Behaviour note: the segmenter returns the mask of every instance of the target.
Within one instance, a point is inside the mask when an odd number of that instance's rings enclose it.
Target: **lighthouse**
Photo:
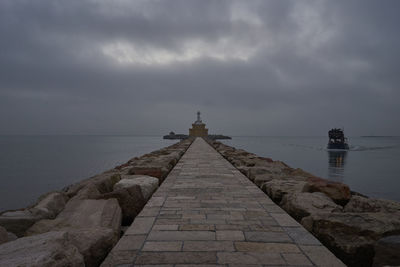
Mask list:
[[[208,135],[208,129],[204,127],[207,126],[202,122],[201,118],[201,114],[199,110],[197,113],[197,120],[192,124],[192,128],[189,129],[189,136],[198,137],[207,137]]]

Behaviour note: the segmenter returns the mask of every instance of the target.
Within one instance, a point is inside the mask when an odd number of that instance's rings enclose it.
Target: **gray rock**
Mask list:
[[[80,228],[103,227],[112,229],[119,234],[121,219],[121,210],[116,199],[109,199],[105,200],[101,199],[97,200],[89,199],[81,200],[75,199],[68,202],[64,210],[53,220],[41,220],[34,224],[26,233],[30,235],[42,233],[66,227]]]
[[[117,190],[123,188],[129,188],[138,185],[141,189],[142,194],[145,199],[148,200],[158,187],[159,183],[158,179],[154,177],[143,175],[129,175],[127,176],[123,176],[123,178],[119,182],[114,185],[114,190]]]
[[[25,237],[0,245],[0,266],[36,266],[40,267],[67,266],[85,266],[83,258],[76,247],[69,241],[68,234],[64,232],[55,231],[57,232],[50,232],[30,237]]]
[[[33,215],[41,218],[48,219],[53,219],[64,209],[66,202],[68,198],[65,194],[57,192],[54,192],[49,194],[31,209],[30,210]]]
[[[9,241],[8,238],[8,233],[5,228],[4,228],[0,226],[0,244],[5,243]]]
[[[312,214],[338,212],[342,211],[342,207],[336,204],[328,197],[325,194],[317,192],[315,193],[308,193],[300,193],[286,194],[283,198],[281,204],[284,209],[293,217],[298,220],[303,218]]]
[[[38,217],[33,214],[28,210],[21,210],[17,211],[7,211],[0,215],[0,226],[4,227],[8,232],[11,232],[19,237],[20,237],[24,236],[27,229],[33,225],[36,221],[40,220],[40,217]]]
[[[122,225],[130,225],[134,219],[139,213],[142,209],[146,203],[146,201],[142,194],[140,186],[135,185],[128,188],[123,188],[112,191],[112,192],[101,195],[99,198],[104,199],[108,199],[113,198],[117,199],[122,211]]]
[[[280,203],[284,195],[289,194],[291,194],[299,192],[303,192],[304,187],[307,183],[303,181],[294,180],[290,179],[274,179],[264,184],[263,184],[261,188],[264,192],[266,192],[271,199],[276,203]]]
[[[93,183],[90,182],[85,185],[73,196],[71,200],[77,200],[91,199],[95,199],[99,198],[100,195],[101,197],[101,194],[97,188],[97,186]]]
[[[75,199],[68,202],[64,210],[53,220],[41,220],[34,224],[27,232],[29,235],[33,235],[55,230],[68,232],[71,238],[71,242],[78,248],[80,253],[83,255],[86,266],[96,266],[100,264],[101,260],[105,258],[107,254],[116,243],[120,235],[121,217],[121,210],[116,199],[98,200],[94,200],[90,199],[82,200]]]
[[[395,212],[400,213],[400,203],[395,201],[388,200],[382,199],[376,199],[353,195],[348,203],[344,208],[345,213],[346,212]]]
[[[400,264],[400,235],[393,235],[395,236],[390,236],[382,238],[376,242],[374,246],[375,254],[373,264],[373,266],[399,266]]]
[[[258,174],[260,175],[255,175],[254,177],[254,181],[253,181],[257,186],[261,188],[263,184],[270,181],[274,179],[274,175],[270,174]]]
[[[395,214],[379,212],[380,213],[326,213],[316,214],[303,218],[301,222],[304,227],[311,232],[325,245],[348,265],[355,266],[369,266],[373,263],[374,249],[374,243],[381,238],[385,236],[400,232],[400,216]]]

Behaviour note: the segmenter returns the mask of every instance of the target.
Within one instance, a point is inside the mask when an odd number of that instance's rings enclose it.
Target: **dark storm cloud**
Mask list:
[[[237,1],[101,1],[90,0],[55,1],[51,0],[33,1],[3,0],[0,4],[0,134],[23,133],[160,134],[171,130],[186,131],[199,108],[203,112],[205,121],[212,132],[255,135],[314,135],[325,134],[330,127],[344,126],[350,134],[379,134],[400,135],[399,75],[400,63],[398,50],[400,38],[397,33],[400,20],[396,12],[400,6],[398,1]]]

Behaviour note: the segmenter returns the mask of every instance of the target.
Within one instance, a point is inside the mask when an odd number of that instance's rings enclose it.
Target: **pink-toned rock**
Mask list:
[[[325,194],[329,197],[336,203],[343,206],[350,200],[351,196],[351,192],[348,186],[342,183],[329,181],[328,180],[316,177],[311,177],[307,179],[307,183],[304,189],[305,192],[321,192]]]

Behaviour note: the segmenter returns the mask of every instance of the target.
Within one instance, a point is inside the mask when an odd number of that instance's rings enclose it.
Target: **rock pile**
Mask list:
[[[279,161],[274,161],[269,158],[264,158],[240,149],[236,149],[219,142],[207,140],[215,149],[268,195],[271,199],[285,210],[315,236],[337,256],[349,266],[369,266],[400,265],[400,258],[398,254],[400,229],[400,203],[393,201],[369,198],[358,193],[350,191],[349,187],[342,183],[333,182],[315,176],[300,169],[294,169]]]
[[[121,227],[130,225],[149,199],[191,144],[192,140],[188,139],[170,146],[130,160],[126,163],[100,174],[69,186],[58,192],[48,193],[39,198],[36,204],[25,209],[6,211],[0,214],[0,266],[99,266],[121,236]]]

